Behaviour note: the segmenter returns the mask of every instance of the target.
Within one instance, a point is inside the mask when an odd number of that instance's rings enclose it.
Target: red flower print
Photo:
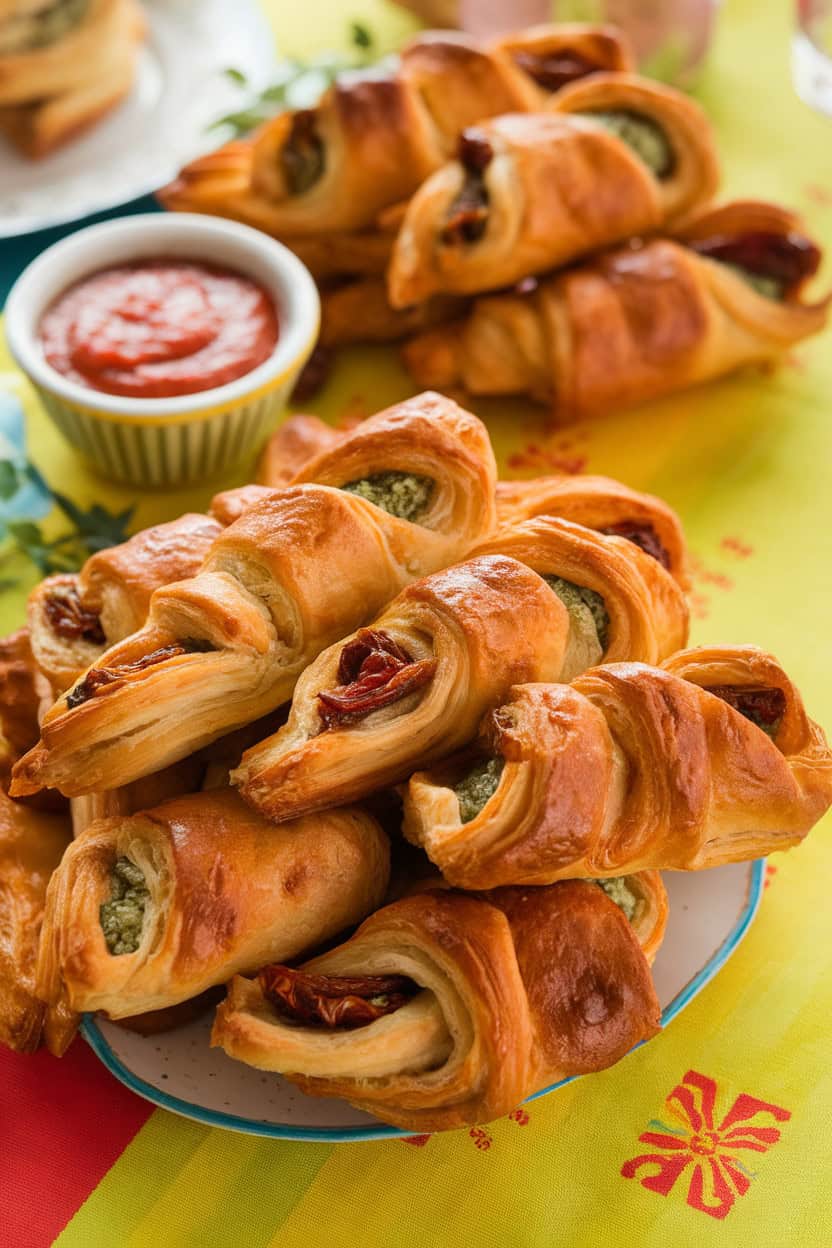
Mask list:
[[[487,1131],[482,1128],[476,1127],[470,1129],[469,1134],[474,1141],[477,1148],[483,1151],[489,1150],[493,1142],[492,1138]]]
[[[686,1200],[689,1206],[718,1219],[726,1218],[737,1197],[746,1194],[755,1175],[736,1154],[744,1151],[765,1152],[780,1139],[780,1130],[770,1122],[785,1122],[791,1117],[790,1111],[743,1093],[737,1097],[719,1124],[715,1125],[717,1081],[695,1071],[689,1071],[665,1100],[665,1114],[673,1121],[652,1120],[638,1140],[661,1151],[642,1154],[626,1162],[621,1169],[622,1177],[633,1178],[643,1169],[651,1169],[640,1181],[644,1188],[667,1196],[685,1171],[690,1170]]]
[[[429,1141],[431,1137],[430,1134],[420,1134],[408,1137],[402,1137],[402,1142],[409,1144],[416,1147],[424,1147]]]
[[[530,1117],[527,1111],[521,1107],[518,1107],[508,1115],[509,1120],[514,1122],[521,1126],[527,1126],[530,1120]]]
[[[764,888],[767,889],[772,882],[774,877],[777,873],[778,868],[776,866],[767,863],[766,865],[764,883]]]

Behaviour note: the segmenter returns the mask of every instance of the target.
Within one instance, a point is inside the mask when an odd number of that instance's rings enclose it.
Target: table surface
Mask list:
[[[98,1245],[303,1245],[325,1228],[329,1247],[444,1244],[706,1246],[712,1243],[819,1246],[832,1243],[828,1181],[832,992],[832,920],[827,898],[832,852],[827,819],[798,851],[772,860],[763,908],[748,938],[718,977],[664,1035],[619,1064],[484,1129],[401,1142],[336,1147],[260,1141],[185,1122],[141,1102],[114,1082],[79,1041],[62,1061],[2,1054],[0,1182],[9,1199],[7,1242],[37,1248],[55,1240],[64,1248]],[[559,429],[546,429],[540,412],[522,403],[477,402],[476,410],[488,421],[504,472],[522,476],[564,469],[606,473],[662,495],[682,513],[694,555],[693,642],[752,641],[775,652],[802,688],[810,714],[832,726],[832,674],[828,639],[832,506],[830,483],[832,359],[828,334],[797,348],[777,372],[747,374],[642,408]],[[698,92],[717,129],[727,194],[773,198],[802,211],[819,241],[832,248],[832,123],[799,103],[790,85],[788,6],[730,0],[720,13],[717,42]],[[0,348],[0,386],[20,395],[26,404],[30,453],[47,478],[83,503],[136,504],[136,527],[204,506],[216,486],[137,498],[95,476],[59,438]],[[303,53],[339,42],[349,18],[364,19],[388,47],[414,26],[408,17],[379,1],[305,0],[301,7],[269,3],[281,49]],[[369,413],[412,392],[392,350],[362,348],[344,355],[329,386],[309,408],[332,420],[346,412]],[[2,569],[20,582],[0,595],[0,632],[17,627],[34,574],[19,560]],[[43,235],[0,245],[0,283],[12,277],[50,238]]]

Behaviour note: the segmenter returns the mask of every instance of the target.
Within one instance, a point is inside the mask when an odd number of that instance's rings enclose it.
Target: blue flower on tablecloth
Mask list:
[[[38,519],[47,515],[53,506],[53,499],[50,491],[38,470],[28,461],[26,450],[25,419],[22,404],[16,395],[9,391],[0,390],[0,523],[14,518]]]

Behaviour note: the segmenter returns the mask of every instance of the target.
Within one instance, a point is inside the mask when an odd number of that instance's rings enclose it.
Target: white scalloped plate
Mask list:
[[[167,1034],[145,1038],[88,1015],[82,1032],[100,1059],[120,1081],[147,1100],[190,1119],[236,1131],[281,1139],[334,1142],[351,1142],[405,1136],[410,1133],[385,1125],[341,1101],[307,1097],[279,1076],[264,1073],[229,1059],[222,1051],[208,1047],[213,1011],[200,1020]],[[664,873],[671,907],[666,936],[653,969],[665,1027],[681,1012],[727,961],[749,928],[762,898],[765,864],[762,859],[753,863],[737,864],[696,873]],[[530,1098],[547,1095],[571,1081],[565,1079]]]
[[[217,118],[242,106],[241,90],[222,72],[230,67],[244,71],[254,91],[267,86],[275,64],[273,34],[256,0],[145,0],[150,34],[140,56],[136,83],[128,99],[86,134],[43,160],[27,161],[0,138],[0,237],[11,237],[71,221],[116,206],[153,191],[172,179],[184,163],[218,145],[221,136],[207,129]]]

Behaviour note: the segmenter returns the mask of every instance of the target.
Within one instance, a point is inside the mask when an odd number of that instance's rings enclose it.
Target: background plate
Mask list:
[[[244,72],[255,92],[267,86],[275,64],[273,33],[256,0],[145,0],[150,32],[140,56],[137,80],[131,93],[119,107],[82,137],[41,161],[26,160],[0,138],[0,237],[11,237],[69,221],[126,203],[169,182],[184,163],[219,145],[223,135],[207,129],[212,121],[243,106],[245,94],[222,72],[231,66]]]
[[[201,1122],[233,1130],[280,1139],[338,1142],[370,1140],[409,1135],[350,1107],[343,1101],[307,1097],[279,1076],[264,1073],[234,1061],[208,1044],[213,1011],[196,1022],[166,1034],[145,1038],[88,1015],[82,1033],[111,1072],[135,1092],[159,1106]],[[737,864],[700,872],[663,874],[671,905],[666,937],[654,965],[654,979],[666,1026],[711,979],[740,943],[756,913],[762,895],[765,861]],[[562,1081],[528,1099],[551,1093],[571,1080]]]

